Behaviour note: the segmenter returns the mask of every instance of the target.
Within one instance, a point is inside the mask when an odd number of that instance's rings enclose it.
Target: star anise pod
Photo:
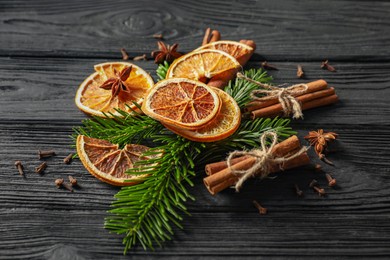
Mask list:
[[[176,43],[171,46],[169,45],[165,45],[162,41],[158,41],[157,45],[158,45],[159,50],[153,51],[151,54],[154,59],[155,59],[155,63],[162,63],[165,61],[169,62],[169,63],[183,55],[175,50],[178,48],[178,44]]]
[[[323,129],[319,129],[316,131],[310,131],[308,135],[304,137],[307,141],[308,140],[311,146],[314,146],[315,151],[319,157],[320,159],[329,164],[333,165],[333,163],[328,160],[325,156],[323,152],[329,142],[336,139],[339,135],[333,132],[324,132]]]
[[[118,73],[114,67],[114,69],[115,77],[112,77],[106,80],[100,87],[100,88],[108,90],[112,89],[111,90],[111,98],[115,97],[117,95],[120,101],[125,102],[133,99],[133,97],[129,90],[129,89],[126,84],[126,80],[129,78],[132,68],[132,66],[123,69]]]

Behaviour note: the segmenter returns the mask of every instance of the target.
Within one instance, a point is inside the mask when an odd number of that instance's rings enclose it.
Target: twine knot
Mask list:
[[[308,147],[303,147],[298,151],[288,156],[282,157],[284,156],[279,157],[275,156],[272,151],[277,142],[278,137],[275,131],[268,131],[263,133],[260,137],[260,147],[249,151],[234,151],[230,153],[227,159],[227,165],[233,174],[238,177],[238,182],[234,185],[237,192],[240,190],[244,182],[251,177],[258,176],[262,179],[267,177],[271,172],[273,166],[278,165],[282,171],[283,169],[283,164],[287,161],[297,157],[307,151]],[[245,170],[237,170],[232,167],[232,160],[237,157],[244,156],[248,156],[248,155],[253,157],[256,159],[253,165],[249,168]],[[271,139],[271,145],[267,148],[267,138]]]
[[[265,101],[277,98],[283,109],[285,116],[293,115],[294,119],[302,118],[303,116],[301,105],[295,97],[306,93],[308,89],[308,85],[302,83],[290,86],[286,88],[277,87],[262,83],[254,80],[238,72],[237,77],[258,85],[265,89],[258,89],[251,92],[250,96],[253,100],[260,101]],[[261,97],[256,96],[259,94],[265,94],[265,96]]]

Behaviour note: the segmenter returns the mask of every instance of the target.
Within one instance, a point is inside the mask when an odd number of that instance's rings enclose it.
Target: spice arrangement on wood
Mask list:
[[[247,180],[254,177],[265,178],[269,175],[309,164],[308,147],[302,146],[295,132],[289,125],[290,119],[279,118],[280,115],[301,118],[304,110],[336,102],[338,98],[334,88],[328,87],[327,81],[321,80],[291,86],[286,88],[273,86],[266,70],[278,69],[273,65],[263,61],[260,68],[248,70],[242,69],[256,50],[256,43],[251,40],[230,41],[222,39],[220,32],[207,28],[200,47],[186,54],[178,53],[178,43],[170,45],[164,42],[162,35],[156,34],[158,49],[151,54],[158,66],[156,72],[160,80],[155,84],[142,68],[127,62],[111,62],[95,65],[95,71],[81,85],[76,96],[76,104],[82,111],[99,117],[83,121],[83,126],[75,129],[74,137],[79,157],[87,170],[98,179],[113,185],[124,186],[117,194],[104,226],[112,232],[124,235],[125,252],[140,242],[146,250],[171,238],[172,225],[180,225],[181,218],[180,213],[186,213],[185,201],[193,198],[186,187],[192,184],[191,178],[195,175],[195,166],[205,165],[204,185],[213,196],[233,185],[238,192]],[[254,204],[261,215],[267,214],[267,209],[254,200]],[[302,197],[304,192],[296,184],[295,189],[297,196]],[[226,161],[211,163],[214,158],[222,158],[228,155]],[[78,183],[72,178],[68,178],[71,184],[68,188],[72,189]],[[67,187],[63,180],[55,181],[59,187]],[[297,76],[302,77],[304,72],[299,64]],[[123,60],[129,58],[126,52],[122,49]],[[317,192],[321,191],[317,184],[311,187]],[[133,58],[139,60],[146,59],[146,55]],[[151,148],[142,143],[153,144]],[[246,116],[249,111],[251,117]]]

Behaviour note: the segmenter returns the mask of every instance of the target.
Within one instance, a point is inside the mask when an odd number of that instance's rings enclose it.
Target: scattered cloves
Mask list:
[[[309,187],[313,188],[318,194],[320,196],[324,196],[325,194],[325,190],[323,188],[319,187],[317,180],[313,179],[309,185]]]
[[[44,162],[43,163],[39,165],[39,166],[35,168],[35,172],[38,174],[40,174],[47,168],[47,164],[48,163]]]
[[[270,64],[266,61],[265,61],[261,63],[261,67],[264,69],[271,70],[277,70],[279,69],[275,66],[271,64]]]
[[[73,187],[78,185],[77,180],[77,179],[71,176],[68,176],[69,180],[69,181]]]
[[[334,187],[337,183],[336,179],[331,176],[331,175],[327,173],[326,176],[327,181],[328,179],[328,186],[330,187]]]
[[[153,38],[160,40],[164,39],[163,38],[163,35],[161,34],[153,34]]]
[[[329,64],[328,60],[326,60],[322,62],[321,67],[321,68],[326,69],[331,72],[336,72],[336,69],[332,66]]]
[[[297,77],[299,78],[303,78],[304,77],[304,73],[303,69],[301,65],[297,65]]]
[[[15,165],[18,170],[19,174],[22,176],[24,176],[24,172],[23,170],[24,168],[21,162],[21,160],[20,162],[19,160],[15,162]]]
[[[65,183],[64,184],[64,179],[56,179],[55,182],[55,186],[56,184],[57,188],[59,188],[63,187],[71,192],[73,192],[73,191],[72,187]]]
[[[298,197],[302,197],[304,195],[302,189],[301,191],[299,187],[296,183],[294,186],[296,194]]]
[[[324,154],[320,154],[319,156],[320,160],[321,160],[326,163],[332,166],[334,166],[334,163],[332,162],[328,159],[326,157]]]
[[[45,158],[53,156],[57,155],[56,154],[53,150],[44,151],[38,150],[38,153],[39,159]]]
[[[255,207],[259,210],[259,214],[262,215],[266,215],[267,213],[267,208],[262,207],[256,200],[253,200],[253,203]]]
[[[73,157],[73,153],[71,153],[63,159],[64,163],[66,164],[70,164],[71,162]]]
[[[128,60],[129,58],[129,57],[125,49],[123,48],[121,48],[122,58],[124,60]]]
[[[145,60],[146,62],[147,58],[146,54],[142,54],[144,55],[134,57],[133,60],[136,61]]]

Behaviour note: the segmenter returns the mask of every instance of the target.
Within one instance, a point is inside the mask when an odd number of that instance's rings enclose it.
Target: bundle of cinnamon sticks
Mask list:
[[[232,172],[235,170],[247,170],[255,164],[256,158],[248,155],[231,159],[231,167],[229,168],[226,161],[213,163],[206,165],[205,170],[208,176],[204,179],[204,183],[209,192],[213,195],[237,183],[239,177]],[[271,153],[276,157],[287,157],[290,155],[295,153],[302,148],[299,140],[296,135],[291,137],[277,144],[272,148]],[[272,165],[270,173],[275,173],[282,170],[286,170],[309,164],[310,160],[306,152],[305,152],[297,157],[290,160],[286,160],[282,165]]]
[[[333,87],[328,88],[328,83],[324,80],[318,80],[306,84],[308,87],[307,91],[303,94],[295,97],[297,101],[301,103],[302,110],[305,110],[313,108],[332,104],[338,101],[338,96],[337,96]],[[264,101],[254,101],[250,102],[247,106],[247,111],[251,112],[251,118],[253,119],[261,117],[273,117],[283,115],[283,110],[282,106],[279,102],[277,96],[276,98]]]

